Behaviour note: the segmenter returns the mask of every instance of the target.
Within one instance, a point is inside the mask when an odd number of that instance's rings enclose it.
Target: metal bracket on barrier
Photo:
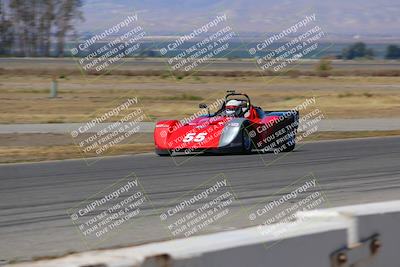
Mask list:
[[[168,254],[159,254],[161,255],[157,255],[145,258],[144,262],[139,266],[146,267],[151,267],[149,266],[156,267],[171,267],[172,265],[172,259],[170,255]]]
[[[370,237],[363,240],[349,247],[343,248],[336,251],[331,254],[331,266],[336,267],[361,266],[361,264],[368,265],[372,258],[374,258],[379,251],[382,245],[378,234],[375,234]]]

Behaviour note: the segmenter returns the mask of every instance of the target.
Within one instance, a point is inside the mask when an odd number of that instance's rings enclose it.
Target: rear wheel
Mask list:
[[[290,139],[286,144],[285,143],[286,147],[284,151],[285,152],[289,152],[294,150],[296,143],[295,139],[295,135],[294,134],[292,138],[290,138]]]
[[[243,128],[242,131],[242,152],[245,154],[250,154],[252,150],[252,141],[248,131],[246,128]]]
[[[295,147],[295,143],[291,144],[287,143],[286,146],[286,150],[285,148],[284,152],[288,152],[293,151]]]

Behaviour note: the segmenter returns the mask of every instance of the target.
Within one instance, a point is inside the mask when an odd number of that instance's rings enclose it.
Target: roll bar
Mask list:
[[[225,106],[227,102],[229,97],[232,96],[244,96],[247,100],[247,108],[245,112],[244,113],[248,111],[249,110],[251,106],[251,102],[249,96],[247,94],[241,93],[236,93],[235,90],[227,90],[227,95],[225,97],[225,102],[224,104]]]
[[[227,95],[225,97],[225,103],[226,103],[229,97],[232,96],[242,96],[246,97],[248,104],[249,107],[251,104],[251,103],[250,99],[248,95],[243,93],[236,93],[235,90],[227,90]]]

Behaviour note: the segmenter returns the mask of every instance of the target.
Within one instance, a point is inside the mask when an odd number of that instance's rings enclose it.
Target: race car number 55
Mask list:
[[[200,142],[204,140],[207,134],[208,133],[200,133],[196,135],[196,133],[188,133],[184,138],[182,141],[183,142],[189,142],[193,141],[196,142]]]

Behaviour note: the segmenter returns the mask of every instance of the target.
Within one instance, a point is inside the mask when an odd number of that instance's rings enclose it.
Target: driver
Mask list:
[[[246,110],[246,101],[233,99],[226,102],[225,112],[227,116],[242,116],[244,111]]]

